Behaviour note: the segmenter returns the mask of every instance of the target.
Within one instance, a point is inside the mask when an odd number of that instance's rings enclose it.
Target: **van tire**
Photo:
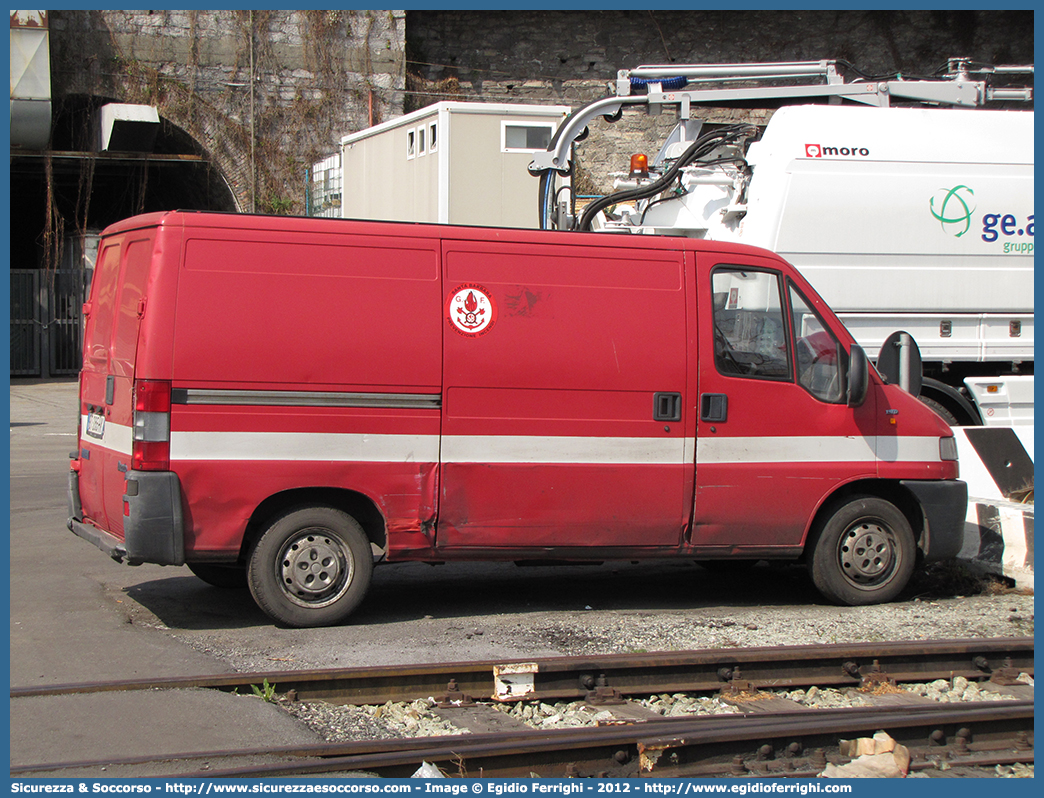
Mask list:
[[[187,567],[197,577],[208,584],[223,589],[243,589],[248,587],[246,568],[242,566],[213,564],[209,563],[188,563]]]
[[[277,622],[293,627],[315,627],[333,625],[346,619],[365,597],[372,577],[373,559],[370,543],[358,522],[341,510],[325,506],[298,507],[277,518],[258,539],[250,555],[247,572],[248,586],[255,601],[262,610]]]
[[[894,599],[906,585],[912,575],[916,558],[916,547],[910,523],[902,512],[887,500],[868,496],[858,496],[839,503],[827,513],[814,531],[810,541],[809,571],[814,584],[825,597],[835,603],[854,606],[881,603]]]

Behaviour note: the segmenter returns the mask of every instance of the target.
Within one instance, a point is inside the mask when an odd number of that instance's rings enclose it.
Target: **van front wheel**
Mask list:
[[[260,608],[276,621],[294,627],[314,627],[332,625],[345,619],[360,604],[368,589],[372,574],[372,555],[369,541],[359,524],[347,514],[331,507],[305,507],[290,511],[274,521],[257,541],[250,556],[247,574],[250,592]]]
[[[825,597],[836,603],[848,605],[865,605],[886,602],[895,598],[908,582],[914,569],[916,548],[910,523],[900,510],[889,502],[875,497],[864,496],[851,499],[835,507],[813,534],[809,569],[814,584]]]

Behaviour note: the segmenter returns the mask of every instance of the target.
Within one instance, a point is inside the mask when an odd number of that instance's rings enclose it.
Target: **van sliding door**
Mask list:
[[[438,545],[440,549],[485,549],[525,558],[537,550],[577,550],[577,556],[597,556],[598,549],[677,547],[688,516],[692,475],[692,438],[685,435],[686,342],[685,289],[682,253],[659,250],[448,241],[444,243],[444,388]]]

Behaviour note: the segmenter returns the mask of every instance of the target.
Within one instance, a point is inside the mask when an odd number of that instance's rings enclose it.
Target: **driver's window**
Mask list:
[[[778,274],[747,270],[736,267],[719,267],[712,273],[712,288],[714,311],[715,360],[718,369],[722,374],[774,379],[789,379],[791,372]]]
[[[792,285],[790,289],[792,324],[794,332],[798,382],[814,396],[826,402],[838,402],[842,400],[843,394],[841,375],[843,370],[842,361],[843,352],[838,341]]]

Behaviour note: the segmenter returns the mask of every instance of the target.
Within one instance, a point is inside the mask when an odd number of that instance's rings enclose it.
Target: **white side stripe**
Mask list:
[[[357,434],[213,432],[174,432],[171,436],[171,460],[246,460],[398,462],[439,462],[439,436]],[[465,463],[654,464],[680,464],[692,461],[692,439],[680,439],[511,436],[447,436],[441,439],[443,463]]]
[[[394,462],[438,463],[439,449],[439,435],[408,435],[248,432],[182,432],[171,433],[171,460],[327,461]]]
[[[902,437],[882,436],[877,438],[877,458],[883,462],[942,462],[939,436],[923,437]]]
[[[445,436],[442,441],[442,461],[449,463],[529,463],[638,465],[683,464],[687,455],[691,457],[693,439],[678,438],[655,438],[540,436]]]
[[[878,460],[885,462],[937,462],[941,461],[938,437],[910,437],[802,436],[798,437],[777,437],[723,438],[709,437],[701,438],[697,447],[697,464],[850,462],[869,463]]]
[[[938,437],[820,437],[704,438],[697,443],[693,438],[639,438],[548,436],[452,436],[410,435],[248,432],[173,432],[171,436],[171,460],[331,461],[457,463],[517,463],[633,465],[664,465],[692,463],[695,452],[696,464],[817,463],[940,462]],[[130,428],[126,428],[129,453]]]
[[[129,457],[132,455],[133,439],[133,431],[131,426],[116,424],[106,419],[103,432],[103,437],[100,439],[87,435],[88,423],[88,414],[82,414],[81,419],[80,439],[85,443],[90,443]]]
[[[700,439],[697,448],[697,464],[783,463],[798,462],[875,462],[874,439],[858,437],[715,437],[709,436]]]

